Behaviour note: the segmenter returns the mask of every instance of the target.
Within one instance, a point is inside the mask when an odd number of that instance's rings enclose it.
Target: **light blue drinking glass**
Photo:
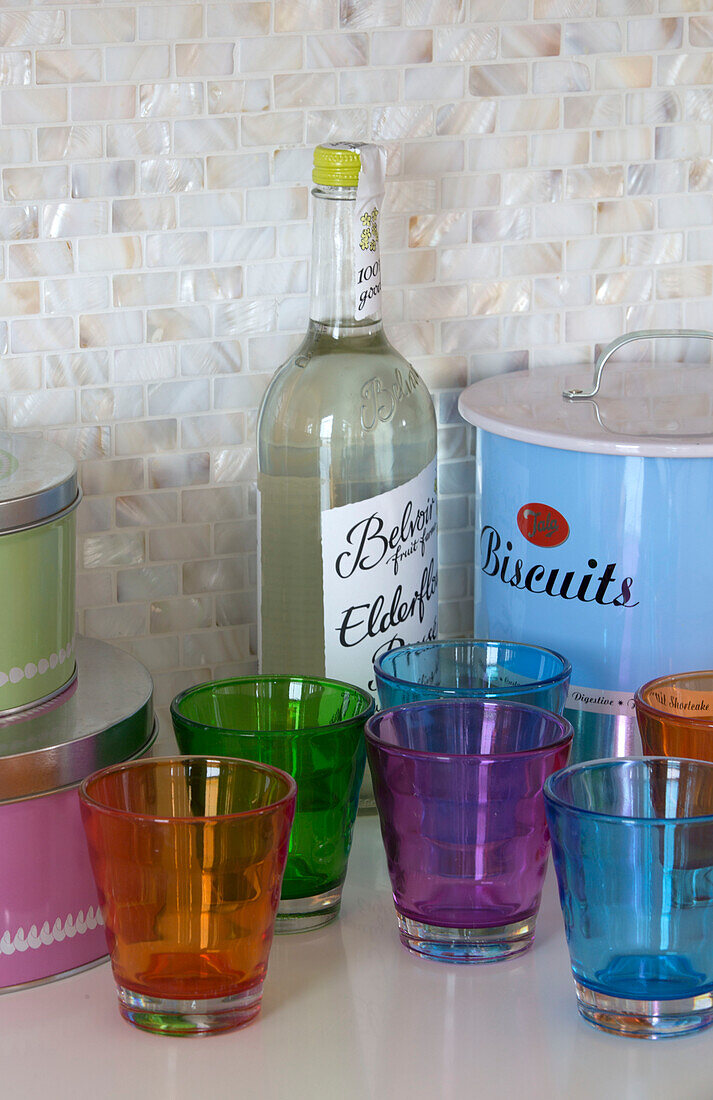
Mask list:
[[[642,1038],[670,1037],[705,1028],[713,1022],[713,763],[675,758],[652,757],[644,759],[619,759],[580,763],[553,774],[544,784],[546,811],[579,1009],[585,1020],[607,1031]]]
[[[571,673],[571,664],[566,658],[551,650],[536,646],[512,642],[471,639],[420,643],[401,647],[379,655],[374,666],[380,702],[383,708],[416,701],[452,697],[488,698],[523,703],[561,714],[565,704]]]

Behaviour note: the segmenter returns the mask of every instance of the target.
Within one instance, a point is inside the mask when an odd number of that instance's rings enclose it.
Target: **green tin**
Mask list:
[[[0,432],[0,577],[4,578],[0,618],[0,715],[10,713],[47,701],[67,687],[77,674],[74,654],[76,509],[82,494],[77,485],[77,466],[72,456],[57,446],[37,438]]]

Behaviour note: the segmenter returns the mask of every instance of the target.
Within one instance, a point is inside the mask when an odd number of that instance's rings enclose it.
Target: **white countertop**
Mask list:
[[[232,1100],[458,1100],[709,1100],[713,1097],[713,1031],[655,1043],[600,1034],[578,1017],[553,874],[549,874],[533,949],[521,958],[485,966],[457,966],[430,962],[411,956],[399,943],[376,817],[358,819],[340,920],[317,932],[275,938],[260,1017],[243,1031],[197,1039],[164,1038],[137,1031],[119,1017],[109,964],[45,986],[0,996],[0,1065],[2,1098],[68,1100],[210,1100],[228,1097]]]

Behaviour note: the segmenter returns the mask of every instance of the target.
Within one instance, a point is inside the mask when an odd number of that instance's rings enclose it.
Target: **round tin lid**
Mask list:
[[[40,439],[0,431],[0,534],[41,523],[72,505],[78,494],[76,462],[70,454],[58,446]]]
[[[591,389],[592,367],[563,367],[521,371],[486,379],[472,385],[459,396],[459,411],[466,421],[496,435],[558,449],[607,454],[664,457],[713,457],[713,366],[681,363],[641,364],[622,363],[607,365],[604,375],[602,369],[612,351],[630,340],[652,338],[657,333],[633,333],[609,346],[598,360],[594,385]]]
[[[153,726],[152,681],[148,672],[140,662],[125,652],[95,639],[78,638],[75,649],[78,673],[76,690],[69,690],[65,701],[61,695],[56,705],[44,705],[17,717],[0,719],[0,802],[38,795],[76,784],[94,771],[137,755],[150,740]]]

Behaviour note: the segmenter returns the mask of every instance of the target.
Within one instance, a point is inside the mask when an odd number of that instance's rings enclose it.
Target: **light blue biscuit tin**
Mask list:
[[[632,698],[637,688],[650,679],[673,672],[713,667],[713,368],[708,364],[607,363],[611,354],[625,342],[662,336],[702,336],[713,341],[713,333],[679,332],[632,333],[609,346],[598,360],[593,387],[587,367],[517,372],[480,381],[461,393],[459,411],[477,431],[475,539],[475,636],[544,645],[567,656],[574,667],[565,713],[575,727],[573,760],[642,753]]]

